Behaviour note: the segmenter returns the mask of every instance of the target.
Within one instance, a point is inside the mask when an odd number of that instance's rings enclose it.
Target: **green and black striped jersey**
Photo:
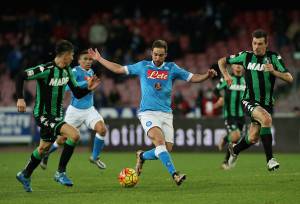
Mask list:
[[[229,88],[226,82],[222,77],[217,85],[215,91],[216,96],[221,96],[221,91],[224,90],[224,92],[223,99],[224,97],[223,114],[224,118],[235,117],[243,117],[244,113],[242,107],[241,101],[243,97],[246,86],[245,80],[243,76],[240,77],[236,76],[232,76],[232,83],[230,87]]]
[[[22,85],[18,87],[21,89],[17,95],[19,95],[18,98],[22,98],[23,86],[23,80],[37,80],[36,89],[36,97],[35,104],[33,112],[35,117],[46,115],[58,119],[62,119],[64,115],[63,105],[63,101],[66,85],[68,85],[73,92],[76,97],[80,98],[90,92],[86,89],[81,89],[78,85],[73,74],[70,66],[63,68],[59,68],[54,62],[47,63],[43,64],[30,68],[26,69],[22,74]]]
[[[263,105],[269,106],[273,106],[274,102],[273,93],[274,86],[276,77],[269,72],[264,71],[264,64],[269,63],[273,65],[275,70],[283,73],[288,71],[285,66],[280,55],[274,52],[268,51],[262,56],[257,56],[252,52],[247,51],[243,51],[236,55],[232,55],[225,60],[229,64],[239,64],[244,66],[245,72],[246,90],[244,94],[243,99],[248,100],[252,102],[257,102]]]

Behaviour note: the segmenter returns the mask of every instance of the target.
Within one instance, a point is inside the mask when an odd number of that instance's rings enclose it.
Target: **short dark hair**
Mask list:
[[[74,47],[72,43],[66,40],[61,40],[56,43],[56,47],[55,49],[56,55],[60,55],[66,52],[74,51]]]
[[[253,30],[252,37],[253,38],[264,38],[266,43],[267,41],[267,39],[268,35],[266,31],[262,29],[258,29],[254,31]]]
[[[83,50],[79,52],[78,57],[79,58],[83,55],[88,54],[88,50]]]
[[[152,50],[155,48],[164,48],[166,52],[166,54],[168,49],[167,42],[163,40],[155,40],[152,45]]]

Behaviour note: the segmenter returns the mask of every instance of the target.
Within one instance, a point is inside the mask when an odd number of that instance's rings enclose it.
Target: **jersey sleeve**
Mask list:
[[[25,80],[31,80],[42,79],[47,78],[48,74],[49,76],[50,70],[50,69],[45,68],[44,64],[33,67],[25,69],[24,72]]]
[[[127,75],[140,75],[141,71],[142,71],[143,63],[142,61],[131,65],[128,65],[124,66],[124,68],[126,72]]]
[[[78,98],[78,99],[83,97],[89,93],[90,91],[86,88],[80,88],[80,87],[77,82],[73,73],[69,67],[67,70],[67,71],[69,75],[69,78],[68,85],[71,90],[76,98]]]
[[[273,55],[272,54],[272,59],[271,59],[274,66],[275,64],[275,69],[279,71],[280,72],[284,73],[288,72],[288,69],[286,68],[281,56],[277,54]]]
[[[186,70],[180,67],[176,64],[174,62],[173,67],[174,79],[181,79],[179,80],[189,81],[192,77],[194,75],[190,72],[189,72]]]
[[[246,60],[247,53],[248,52],[244,51],[242,52],[241,52],[235,55],[232,55],[226,58],[226,63],[229,64],[235,64],[244,65],[244,63]]]

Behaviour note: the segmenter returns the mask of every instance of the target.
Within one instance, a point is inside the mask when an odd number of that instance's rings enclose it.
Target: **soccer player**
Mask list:
[[[171,95],[173,80],[179,79],[191,82],[201,82],[216,75],[216,70],[210,69],[204,74],[193,74],[179,67],[173,62],[165,62],[165,58],[167,57],[167,43],[162,40],[157,40],[153,42],[152,49],[152,61],[148,61],[144,60],[134,64],[126,66],[122,66],[118,64],[109,61],[105,59],[99,54],[98,50],[89,49],[89,52],[92,58],[96,60],[108,69],[115,73],[133,75],[140,77],[141,95],[141,101],[138,116],[145,131],[155,146],[155,148],[145,152],[141,150],[137,151],[137,156],[136,171],[139,176],[141,173],[143,164],[145,160],[155,160],[160,159],[178,186],[186,179],[186,175],[178,173],[175,168],[169,153],[172,149],[174,140],[173,117],[171,107]]]
[[[106,164],[98,158],[104,146],[104,138],[106,134],[106,128],[103,117],[99,114],[93,105],[93,94],[92,92],[79,99],[75,97],[72,92],[71,103],[67,109],[65,118],[65,122],[71,125],[76,128],[80,128],[80,126],[84,123],[91,129],[96,131],[93,148],[92,154],[89,159],[91,163],[95,164],[101,169],[106,169]],[[93,60],[89,55],[87,50],[83,50],[79,55],[78,62],[80,64],[72,69],[73,73],[78,84],[82,88],[87,88],[87,83],[86,79],[93,76],[94,72],[91,68]],[[51,153],[57,150],[58,146],[64,144],[66,138],[62,137],[58,137],[56,141],[52,145],[49,151],[41,161],[40,165],[42,169],[46,169],[48,160],[50,153]],[[67,91],[69,88],[67,85]]]
[[[66,176],[66,166],[72,155],[77,142],[80,137],[78,130],[72,126],[63,121],[63,108],[62,104],[66,85],[68,85],[73,92],[76,98],[81,98],[95,89],[100,84],[100,80],[95,76],[93,76],[87,80],[88,82],[87,88],[81,88],[79,87],[71,70],[70,65],[73,59],[74,51],[73,45],[69,41],[61,40],[56,45],[56,55],[53,61],[30,68],[27,69],[19,74],[16,82],[17,108],[19,112],[26,112],[26,104],[23,95],[23,90],[24,80],[36,80],[37,82],[35,106],[33,112],[36,122],[40,128],[40,144],[33,152],[29,161],[23,170],[17,173],[16,179],[23,185],[25,191],[30,192],[32,191],[31,184],[31,176],[33,172],[39,164],[44,155],[49,149],[51,145],[56,139],[58,134],[68,138],[64,146],[61,156],[57,172],[55,174],[54,179],[58,182],[69,187],[73,185],[72,181]]]
[[[280,55],[274,52],[267,50],[268,44],[268,40],[267,33],[263,30],[259,29],[252,32],[252,47],[253,51],[244,51],[226,58],[224,57],[219,59],[218,63],[224,79],[229,86],[232,84],[233,80],[226,69],[226,64],[241,64],[245,69],[246,90],[242,100],[242,104],[245,111],[251,118],[251,122],[249,132],[249,137],[247,136],[241,139],[237,146],[229,145],[229,149],[231,154],[228,163],[229,167],[231,168],[235,166],[236,160],[239,153],[257,142],[260,137],[261,139],[266,156],[267,164],[267,169],[271,171],[279,168],[279,164],[273,156],[272,145],[272,135],[271,131],[273,107],[274,102],[273,95],[273,91],[276,77],[292,84],[293,78],[286,68]]]
[[[214,108],[216,109],[223,106],[223,115],[225,122],[225,126],[227,130],[227,135],[223,137],[220,141],[218,145],[220,152],[226,144],[231,143],[237,143],[241,136],[241,133],[243,130],[245,122],[244,112],[243,111],[241,102],[245,89],[246,89],[245,80],[243,76],[243,69],[242,65],[233,64],[231,65],[232,73],[232,83],[229,87],[225,80],[221,78],[215,89],[214,93],[218,97],[218,101],[214,104]],[[225,158],[221,166],[225,170],[229,169],[228,165],[228,161],[230,154],[228,149],[227,149]],[[225,92],[221,95],[222,90]]]

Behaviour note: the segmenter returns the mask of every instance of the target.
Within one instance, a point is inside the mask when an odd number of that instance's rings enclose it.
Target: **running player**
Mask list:
[[[80,98],[84,96],[94,89],[100,84],[100,80],[94,76],[88,79],[88,83],[87,88],[80,88],[77,83],[71,70],[70,65],[73,59],[74,51],[73,45],[69,41],[61,40],[56,45],[56,55],[53,61],[30,68],[27,69],[19,74],[16,83],[17,105],[18,112],[26,112],[26,104],[24,100],[23,93],[24,80],[37,80],[36,99],[33,112],[36,122],[40,128],[40,144],[33,152],[29,161],[23,170],[17,173],[16,178],[23,186],[26,192],[31,192],[31,176],[33,172],[39,164],[44,155],[49,149],[51,145],[56,139],[58,134],[68,138],[64,146],[57,171],[54,177],[55,181],[67,186],[72,186],[73,182],[66,176],[66,166],[72,155],[77,142],[80,137],[78,130],[72,126],[63,121],[63,108],[62,104],[66,85],[68,85],[73,92],[76,98]]]
[[[240,140],[238,144],[233,147],[233,145],[229,145],[229,149],[231,153],[228,163],[230,168],[234,167],[238,154],[257,142],[260,136],[265,151],[267,164],[267,169],[271,171],[279,168],[279,164],[273,156],[272,145],[272,135],[271,131],[272,123],[273,103],[274,105],[273,91],[276,77],[292,84],[293,78],[286,68],[280,55],[275,52],[267,51],[268,43],[267,33],[263,30],[259,29],[252,32],[252,47],[253,51],[244,51],[226,58],[224,57],[219,59],[218,63],[224,79],[229,86],[232,84],[232,78],[226,70],[226,64],[239,64],[244,66],[245,70],[246,90],[242,102],[243,107],[246,113],[251,117],[251,121],[249,133],[249,137],[247,136]]]
[[[218,97],[218,101],[214,105],[215,110],[223,105],[223,117],[225,121],[225,126],[227,130],[227,135],[223,137],[220,141],[218,145],[220,152],[226,144],[231,143],[237,143],[240,138],[244,128],[245,120],[244,113],[242,107],[241,101],[246,87],[245,82],[243,75],[243,68],[241,65],[231,64],[232,74],[232,82],[231,86],[228,86],[225,80],[221,78],[215,89],[214,93]],[[224,170],[228,169],[228,161],[230,154],[228,149],[227,149],[225,158],[221,166]],[[225,92],[221,95],[222,90]]]
[[[66,111],[65,122],[71,125],[76,128],[80,128],[83,123],[91,129],[96,131],[93,148],[92,154],[89,159],[90,162],[94,164],[101,169],[106,169],[106,164],[98,158],[104,146],[104,138],[106,134],[106,128],[103,117],[99,114],[93,105],[93,94],[92,92],[79,99],[75,97],[73,93],[72,94],[71,103]],[[87,88],[87,83],[86,79],[93,76],[94,72],[91,68],[93,60],[88,54],[88,50],[84,50],[79,54],[78,63],[80,64],[72,69],[73,73],[78,84],[82,88]],[[49,154],[57,150],[58,146],[64,144],[66,138],[62,137],[58,137],[56,141],[52,145],[49,151],[42,160],[40,164],[41,168],[46,170]],[[69,89],[68,85],[66,90],[70,90]]]
[[[99,54],[98,50],[89,49],[89,52],[92,58],[96,60],[108,69],[115,73],[122,74],[137,75],[140,79],[141,94],[142,92],[140,107],[138,116],[145,131],[155,146],[155,148],[145,152],[141,150],[137,151],[137,156],[136,171],[139,176],[141,173],[143,164],[145,160],[155,160],[159,159],[168,170],[169,173],[177,184],[180,185],[187,176],[184,174],[180,174],[175,168],[169,153],[172,149],[174,140],[173,117],[171,107],[171,95],[173,80],[178,79],[193,82],[201,82],[216,75],[216,71],[210,69],[204,74],[193,74],[179,67],[173,62],[164,62],[167,55],[167,43],[162,40],[155,40],[152,46],[152,61],[148,61],[144,60],[132,65],[124,66],[111,62],[105,59]]]

